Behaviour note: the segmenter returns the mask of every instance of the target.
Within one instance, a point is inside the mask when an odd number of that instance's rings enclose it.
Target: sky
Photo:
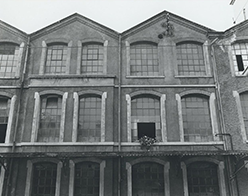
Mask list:
[[[41,29],[70,15],[77,13],[97,22],[120,33],[125,31],[159,13],[165,10],[199,24],[217,31],[224,31],[230,28],[234,25],[234,20],[237,24],[243,21],[247,14],[248,19],[248,0],[236,0],[234,5],[230,5],[231,0],[0,0],[0,20],[1,20],[29,34]]]

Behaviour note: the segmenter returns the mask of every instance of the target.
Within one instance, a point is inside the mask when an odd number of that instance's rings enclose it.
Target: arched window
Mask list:
[[[204,196],[208,195],[215,196],[220,196],[219,186],[218,175],[218,165],[214,163],[208,162],[194,162],[187,166],[187,171],[188,191],[190,196]]]
[[[41,196],[39,195],[48,196],[55,196],[56,188],[57,169],[57,165],[56,163],[48,162],[38,162],[33,165],[32,184],[31,195],[34,196]]]
[[[159,74],[159,69],[158,52],[158,48],[157,44],[150,42],[137,42],[130,45],[130,75],[135,76],[158,76]]]
[[[184,137],[184,141],[193,142],[203,142],[212,141],[213,139],[213,134],[211,122],[209,103],[209,97],[203,95],[197,94],[189,95],[183,96],[181,100],[182,104],[182,111],[183,125]]]
[[[139,139],[143,136],[145,135],[149,137],[155,138],[159,140],[161,140],[161,127],[160,106],[160,102],[158,98],[154,96],[150,95],[141,95],[134,97],[131,101],[131,121],[132,137],[132,141],[135,141]]]
[[[243,92],[245,93],[241,93],[240,96],[241,107],[242,111],[243,121],[245,126],[246,136],[248,136],[248,92]]]
[[[48,45],[47,49],[47,53],[45,67],[45,73],[48,74],[61,74],[66,73],[66,69],[67,51],[67,44],[61,43],[56,43]]]
[[[195,75],[199,76],[200,75],[206,75],[206,68],[204,60],[203,48],[202,44],[194,42],[182,42],[178,44],[177,44],[176,48],[177,52],[178,74],[179,75],[190,76]]]
[[[154,196],[152,195],[160,196],[164,196],[165,193],[164,188],[164,165],[152,162],[142,162],[136,164],[132,166],[132,195],[134,196],[138,195],[143,196]]]
[[[0,46],[0,77],[11,77],[15,76],[17,69],[19,57],[18,58],[19,51],[19,47],[17,44],[9,43],[1,43]]]
[[[101,140],[101,109],[102,101],[100,96],[96,95],[93,95],[89,94],[91,95],[86,95],[81,97],[80,99],[79,106],[79,111],[78,130],[77,141],[82,142],[100,142]]]
[[[75,164],[74,186],[74,196],[99,196],[100,178],[100,164],[98,163],[86,161],[87,162],[80,162]]]
[[[41,104],[40,121],[38,135],[38,141],[43,142],[58,142],[59,140],[60,131],[61,115],[61,109],[62,101],[61,96],[50,94],[52,95],[46,95],[41,97]]]
[[[10,99],[4,96],[0,96],[0,143],[5,143],[6,134],[8,122],[10,106]]]
[[[104,54],[103,44],[99,43],[92,42],[92,43],[83,44],[82,51],[82,57],[81,68],[81,72],[87,74],[103,74]]]

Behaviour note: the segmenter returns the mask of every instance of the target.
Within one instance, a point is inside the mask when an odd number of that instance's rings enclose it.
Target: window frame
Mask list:
[[[236,62],[236,65],[237,64],[237,61],[236,56],[237,55],[233,49],[236,46],[234,45],[239,45],[240,48],[240,44],[247,44],[248,46],[248,44],[247,40],[235,40],[234,42],[230,42],[227,44],[228,49],[228,53],[230,65],[231,71],[233,77],[235,76],[240,77],[244,77],[248,75],[248,70],[247,72],[248,66],[248,57],[246,60],[247,64],[246,68],[244,65],[244,69],[243,71],[239,71],[238,66],[239,65],[237,65],[236,66],[234,62]],[[247,53],[244,55],[248,56],[248,47],[246,50]],[[242,58],[242,63],[244,63],[243,60]],[[235,56],[235,60],[234,60],[234,56]],[[241,55],[242,57],[242,54]]]
[[[74,188],[75,170],[75,166],[77,163],[84,162],[91,162],[98,163],[100,166],[100,174],[99,179],[100,177],[99,184],[99,196],[104,196],[104,188],[105,180],[104,182],[105,174],[106,161],[104,160],[99,159],[95,158],[80,158],[78,159],[70,160],[69,165],[70,169],[69,184],[69,195],[73,196],[74,194]]]
[[[60,190],[61,180],[61,176],[63,164],[62,162],[55,159],[49,158],[39,158],[41,159],[28,160],[27,163],[27,174],[26,179],[25,192],[25,196],[31,196],[32,184],[33,171],[33,167],[35,163],[43,162],[47,162],[56,163],[57,165],[57,170],[56,183],[56,187],[55,196],[60,196]]]
[[[45,41],[42,41],[41,57],[40,64],[39,75],[65,75],[70,73],[70,63],[71,55],[72,45],[72,41],[70,41],[67,43],[63,41],[55,41],[46,43]],[[63,45],[67,45],[67,49],[65,69],[65,73],[46,73],[45,71],[46,67],[47,55],[48,47],[54,45],[61,45],[59,44]]]
[[[141,39],[143,40],[137,40],[129,42],[130,41],[125,41],[126,51],[125,49],[126,55],[126,78],[164,78],[164,66],[162,63],[163,54],[162,53],[162,47],[159,46],[163,43],[158,43],[157,40],[145,39]],[[147,43],[152,45],[156,45],[157,47],[157,52],[158,70],[158,75],[131,75],[131,45],[139,44],[140,43]]]
[[[189,43],[194,44],[194,43],[198,45],[202,45],[203,55],[203,61],[205,66],[205,70],[206,74],[202,75],[197,74],[195,75],[179,75],[178,66],[178,60],[177,55],[176,55],[175,60],[176,64],[175,69],[175,77],[178,78],[184,78],[205,77],[211,77],[210,59],[209,51],[209,44],[208,40],[203,41],[203,40],[185,39],[183,40],[179,40],[181,41],[176,42],[175,47],[175,54],[178,54],[177,53],[177,45],[179,45],[183,43]]]
[[[62,104],[61,115],[60,130],[59,141],[57,142],[63,142],[64,140],[65,123],[66,107],[67,100],[68,96],[68,92],[64,92],[53,90],[49,90],[38,93],[40,92],[35,92],[34,97],[35,101],[32,126],[31,138],[31,142],[37,142],[38,140],[38,134],[40,121],[41,105],[41,97],[45,95],[49,95],[51,94],[59,96],[63,97],[62,98]],[[53,142],[49,142],[50,144]],[[42,143],[44,143],[43,141]]]
[[[170,163],[166,161],[158,159],[159,158],[148,157],[150,158],[139,158],[129,162],[126,162],[127,178],[127,196],[132,196],[132,166],[139,163],[146,162],[151,162],[156,163],[162,165],[163,165],[164,169],[164,195],[169,196],[170,196],[170,182],[169,177]]]
[[[209,142],[214,142],[219,141],[219,137],[215,137],[215,135],[219,133],[218,121],[217,117],[215,101],[216,97],[215,98],[215,93],[209,93],[204,91],[198,90],[191,90],[193,91],[188,91],[178,94],[176,94],[176,98],[178,110],[178,116],[180,135],[180,142],[185,142],[184,139],[183,119],[182,110],[182,100],[181,102],[182,97],[187,95],[189,96],[193,95],[191,96],[203,95],[209,97],[209,104],[210,116],[212,131],[213,139],[214,140]],[[196,144],[203,143],[207,143],[205,142],[194,142],[196,141],[192,142]]]
[[[80,100],[79,98],[84,96],[91,95],[100,96],[101,98],[101,121],[100,138],[100,142],[105,142],[106,138],[105,128],[106,118],[106,106],[107,92],[103,92],[95,90],[89,90],[85,91],[79,92],[74,92],[73,97],[74,101],[73,118],[73,127],[72,138],[72,142],[77,142],[78,129],[79,113],[79,104]],[[86,142],[79,142],[82,143],[88,143]],[[97,143],[99,142],[95,142],[93,143]]]
[[[148,95],[158,97],[158,98],[160,105],[160,116],[161,132],[161,136],[162,142],[167,142],[167,138],[166,119],[166,106],[165,104],[166,100],[166,96],[165,94],[161,94],[153,91],[137,91],[130,94],[126,94],[127,110],[127,142],[132,142],[132,133],[131,122],[132,124],[131,117],[131,101],[133,97],[140,96],[142,97],[143,95],[147,96]]]
[[[10,41],[1,41],[0,44],[7,44],[14,45],[18,46],[18,53],[16,63],[15,71],[10,73],[13,73],[13,76],[0,76],[0,78],[16,78],[20,77],[20,72],[22,60],[25,44],[24,42],[18,43]]]
[[[77,60],[77,67],[76,74],[79,75],[106,75],[107,73],[107,64],[108,46],[108,40],[92,39],[87,39],[79,41],[78,40],[77,49],[78,47]],[[95,74],[93,73],[82,73],[82,55],[83,45],[86,45],[91,43],[97,43],[103,45],[103,70],[101,74],[99,73]]]
[[[226,196],[227,194],[226,189],[224,169],[225,169],[224,161],[220,161],[212,158],[202,157],[194,157],[196,158],[192,158],[185,161],[182,161],[181,164],[182,173],[183,181],[184,196],[189,196],[188,186],[187,173],[187,165],[188,165],[195,162],[210,162],[216,164],[217,164],[218,168],[217,170],[218,174],[218,180],[219,186],[220,196]]]
[[[9,112],[7,126],[6,131],[5,142],[2,144],[10,143],[11,133],[14,125],[13,124],[14,122],[15,108],[17,97],[16,95],[12,95],[8,93],[4,93],[2,92],[1,91],[0,96],[5,98],[9,100],[7,101],[10,102]]]
[[[248,143],[248,131],[246,131],[245,126],[244,119],[243,115],[241,102],[240,95],[240,94],[244,93],[248,93],[247,89],[245,89],[241,91],[233,91],[233,96],[235,99],[235,100],[237,107],[238,116],[240,127],[242,139],[243,143]]]

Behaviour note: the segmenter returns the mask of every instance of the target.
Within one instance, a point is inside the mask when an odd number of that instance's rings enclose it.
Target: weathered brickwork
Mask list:
[[[0,23],[0,196],[28,196],[47,195],[52,196],[73,195],[102,196],[167,195],[184,195],[247,196],[248,169],[248,131],[246,111],[248,115],[247,85],[248,51],[246,47],[248,32],[248,23],[245,21],[224,32],[218,32],[164,11],[122,33],[117,32],[78,14],[74,14],[29,35],[1,21]]]

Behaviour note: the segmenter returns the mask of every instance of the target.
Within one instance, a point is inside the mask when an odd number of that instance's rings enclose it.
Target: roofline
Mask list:
[[[23,37],[25,39],[29,38],[28,37],[28,34],[25,32],[5,22],[1,20],[0,21],[0,29],[2,26],[4,30],[5,28],[5,30],[17,35]]]
[[[140,23],[123,32],[122,35],[124,37],[129,36],[127,35],[132,34],[133,31],[137,32],[139,29],[148,25],[153,22],[157,22],[156,21],[161,19],[162,18],[166,18],[166,14],[170,14],[170,17],[174,17],[174,18],[179,20],[180,21],[184,21],[184,22],[192,24],[192,26],[202,29],[203,31],[210,32],[218,32],[214,30],[199,24],[191,21],[191,20],[186,19],[177,15],[172,13],[165,10],[155,15]]]
[[[54,28],[58,27],[64,23],[64,22],[69,21],[74,19],[78,20],[83,19],[89,22],[89,23],[93,23],[93,25],[95,25],[101,28],[106,29],[109,33],[111,35],[116,37],[120,34],[118,32],[97,22],[90,19],[77,13],[75,13],[53,23],[30,34],[31,39],[36,39],[36,37],[37,37],[44,32],[48,32]]]
[[[235,25],[224,31],[224,33],[225,35],[231,33],[231,32],[240,28],[242,28],[246,25],[248,25],[248,19],[246,20],[241,22]]]

